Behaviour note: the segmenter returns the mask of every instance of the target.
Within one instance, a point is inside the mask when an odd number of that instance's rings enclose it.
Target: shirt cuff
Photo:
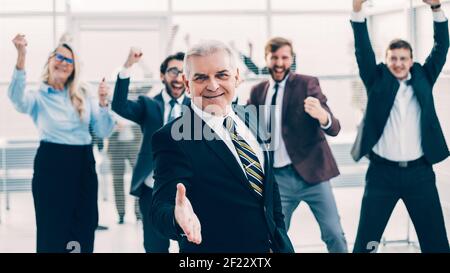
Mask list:
[[[26,77],[26,73],[25,70],[19,70],[16,68],[15,67],[13,74],[13,78],[16,79],[24,78]]]
[[[447,19],[443,11],[444,10],[439,10],[441,11],[433,12],[432,11],[433,19],[436,22],[443,22],[447,21]]]
[[[130,78],[130,73],[131,75],[130,68],[123,67],[119,74],[119,78],[121,79],[125,79]]]
[[[324,130],[326,130],[330,128],[332,124],[332,121],[331,116],[328,112],[328,121],[327,125],[323,126],[321,124],[321,128]]]
[[[358,22],[362,23],[365,22],[366,16],[364,12],[363,11],[357,12],[352,11],[351,16],[351,21],[354,22]]]

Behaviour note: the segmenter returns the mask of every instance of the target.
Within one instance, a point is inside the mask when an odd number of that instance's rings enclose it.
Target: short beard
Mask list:
[[[289,67],[287,70],[286,68],[285,74],[282,79],[283,80],[278,81],[280,82],[284,80],[291,71],[291,70]],[[274,71],[270,68],[269,67],[269,72],[273,80],[274,76],[273,75]]]
[[[171,98],[176,99],[178,98],[178,97],[176,98],[173,96],[173,92],[172,88],[169,83],[168,84],[165,80],[164,82],[164,85],[167,92]],[[179,97],[181,96],[184,94],[185,90],[185,87],[182,92]]]

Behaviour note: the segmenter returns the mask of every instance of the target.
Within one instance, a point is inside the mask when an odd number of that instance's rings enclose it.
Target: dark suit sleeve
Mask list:
[[[130,78],[125,79],[121,79],[118,77],[116,82],[112,104],[112,110],[116,112],[119,115],[138,124],[142,124],[144,120],[144,116],[145,106],[139,101],[132,101],[127,99],[129,90]]]
[[[155,133],[152,138],[152,145],[154,161],[154,176],[155,182],[153,190],[153,199],[151,213],[152,221],[157,231],[166,237],[175,240],[181,240],[180,230],[175,221],[174,216],[176,190],[176,185],[181,182],[185,185],[188,199],[189,197],[190,180],[193,175],[192,169],[190,163],[191,161],[179,147],[179,142],[175,141],[170,135],[170,131],[163,127],[163,129]]]
[[[444,22],[434,22],[434,45],[430,54],[427,58],[423,66],[424,69],[431,83],[434,84],[438,77],[444,65],[445,65],[447,53],[449,48],[449,39],[448,20]]]
[[[365,86],[367,91],[370,91],[369,87],[373,84],[376,74],[377,67],[375,55],[371,44],[367,27],[367,20],[363,23],[359,22],[350,21],[353,29],[355,48],[355,53],[357,62],[359,69],[359,73],[362,80]]]
[[[259,105],[257,104],[256,95],[256,86],[253,86],[250,91],[250,93],[247,103],[247,105]]]
[[[341,128],[340,126],[339,119],[335,118],[328,105],[327,104],[327,100],[326,96],[322,93],[319,82],[317,78],[312,78],[312,80],[309,80],[307,86],[307,92],[308,96],[311,96],[317,98],[320,102],[322,107],[330,114],[331,120],[331,125],[328,129],[324,130],[325,133],[331,136],[337,136]]]
[[[277,227],[285,230],[286,229],[284,220],[284,216],[282,212],[282,208],[280,195],[278,185],[274,178],[273,193],[273,204],[274,220]]]

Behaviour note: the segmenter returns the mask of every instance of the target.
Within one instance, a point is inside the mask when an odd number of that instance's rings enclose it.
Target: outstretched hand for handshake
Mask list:
[[[200,222],[198,218],[194,212],[191,204],[189,200],[186,196],[186,188],[182,183],[178,183],[177,188],[175,206],[175,210],[174,212],[176,221],[183,231],[188,241],[196,244],[200,244],[202,240],[201,231],[201,226]]]

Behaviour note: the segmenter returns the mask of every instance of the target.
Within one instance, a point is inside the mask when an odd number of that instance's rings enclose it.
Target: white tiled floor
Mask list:
[[[30,192],[11,194],[11,207],[9,211],[5,210],[4,195],[0,195],[1,208],[0,239],[0,252],[35,252],[35,224],[32,197]],[[108,231],[98,231],[96,235],[95,252],[143,252],[142,241],[142,228],[141,223],[136,221],[132,212],[132,198],[127,196],[127,212],[124,225],[118,225],[114,204],[111,197],[107,201],[99,200],[100,224],[108,226]],[[318,225],[306,204],[301,204],[294,214],[289,234],[297,252],[327,252],[326,248],[320,237],[320,233]],[[363,188],[335,188],[334,191],[344,230],[351,250],[355,239]],[[407,238],[408,220],[405,208],[400,202],[392,216],[385,233],[386,239],[391,240],[402,240]],[[406,243],[390,243],[385,246],[380,246],[379,252],[418,252],[417,248]],[[171,252],[177,252],[176,244],[171,244]],[[414,230],[411,234],[415,238]]]

